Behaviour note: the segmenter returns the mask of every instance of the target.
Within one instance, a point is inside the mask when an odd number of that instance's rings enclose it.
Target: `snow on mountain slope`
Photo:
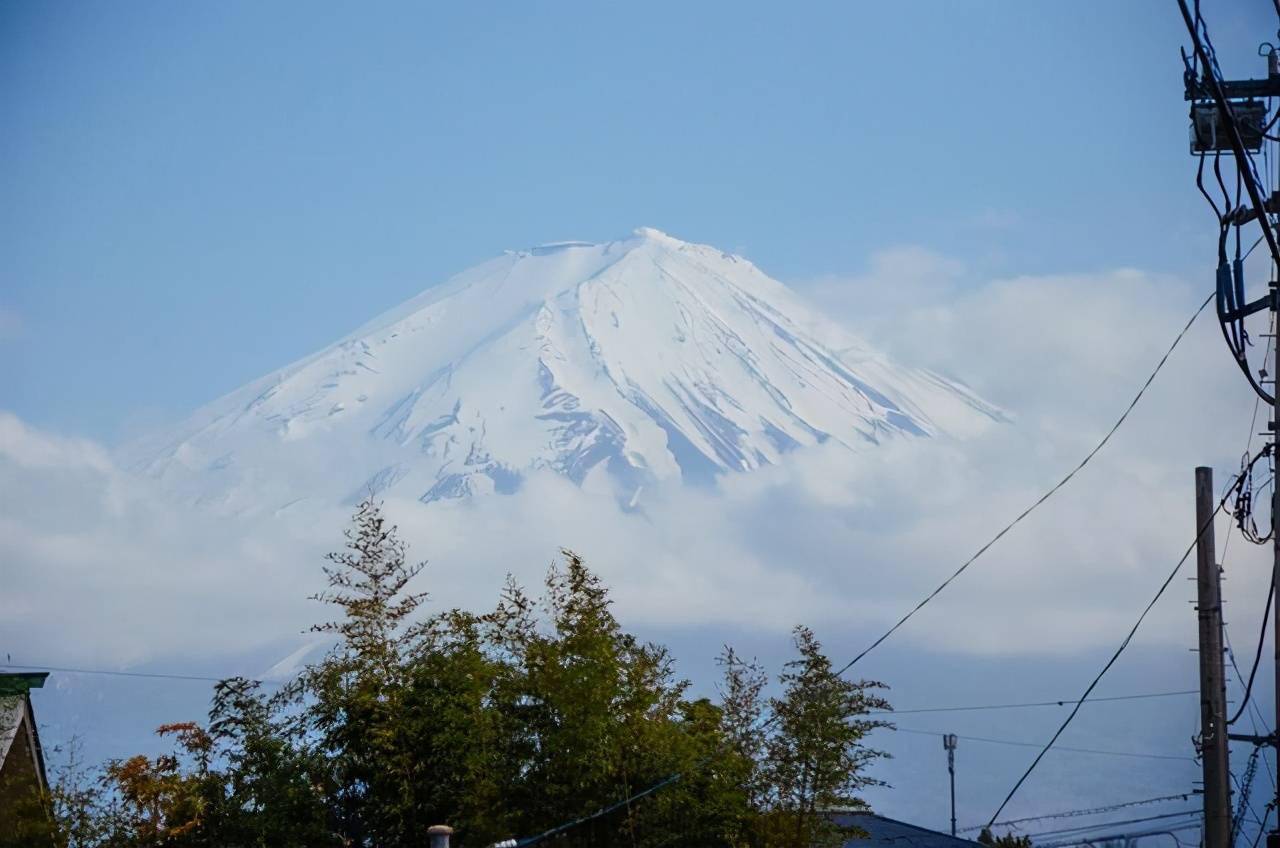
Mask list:
[[[642,228],[631,238],[604,244],[560,243],[506,254],[473,268],[389,311],[332,346],[231,393],[195,413],[177,432],[132,450],[134,467],[161,481],[176,498],[234,509],[278,509],[307,498],[332,503],[390,490],[428,502],[488,492],[513,492],[530,471],[547,468],[580,483],[591,473],[608,474],[626,499],[651,480],[705,481],[728,471],[746,471],[777,462],[792,448],[833,440],[854,450],[870,449],[888,438],[971,434],[1001,415],[968,391],[929,372],[899,366],[810,311],[788,290],[742,258]]]

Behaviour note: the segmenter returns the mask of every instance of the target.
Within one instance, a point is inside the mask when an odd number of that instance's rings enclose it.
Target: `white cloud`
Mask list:
[[[830,317],[841,319],[850,326],[874,333],[903,313],[927,304],[944,303],[951,299],[970,272],[965,263],[920,246],[900,245],[873,254],[865,272],[852,275],[826,275],[805,281],[796,288],[821,304],[834,310]]]
[[[905,512],[919,506],[920,524],[875,537],[889,549],[916,551],[909,570],[944,575],[943,561],[956,562],[1080,460],[1113,423],[1208,291],[1176,278],[1131,270],[980,280],[970,271],[955,272],[950,286],[933,298],[906,298],[907,305],[886,312],[866,307],[861,290],[919,278],[920,258],[899,250],[875,257],[871,271],[842,287],[827,279],[799,287],[876,344],[905,359],[963,379],[986,398],[1016,413],[1016,424],[959,447],[951,461],[936,463],[937,485],[960,495],[948,502],[923,486],[915,504],[904,494],[898,508]],[[1244,452],[1255,398],[1230,360],[1210,307],[1190,330],[1125,426],[1090,466],[939,599],[936,610],[916,624],[923,635],[944,646],[958,616],[1006,616],[1004,629],[987,622],[965,629],[963,644],[1000,650],[1053,648],[1078,651],[1115,642],[1193,536],[1192,469],[1197,464],[1216,465],[1220,489]],[[1227,589],[1237,600],[1236,622],[1247,629],[1269,572],[1260,551],[1237,541],[1228,569],[1234,576]],[[1145,631],[1146,636],[1186,644],[1189,631],[1178,587]],[[891,467],[897,474],[911,459]]]
[[[284,624],[299,619],[289,612],[302,606],[289,583],[298,573],[285,566],[308,541],[298,528],[253,524],[191,511],[168,503],[141,481],[114,468],[103,449],[81,439],[68,439],[37,432],[11,415],[0,413],[0,562],[4,562],[0,600],[0,643],[15,662],[135,663],[162,656],[205,656],[252,649],[269,636],[265,623],[281,612]]]
[[[621,513],[613,498],[548,474],[531,478],[518,495],[426,508],[415,501],[389,501],[388,508],[428,566],[422,581],[438,606],[488,606],[507,571],[535,584],[560,544],[580,550],[613,586],[623,620],[652,629],[705,626],[779,633],[802,620],[855,645],[892,622],[1084,455],[1119,414],[1199,299],[1184,282],[1134,271],[977,281],[962,264],[918,248],[902,248],[877,256],[868,275],[804,286],[828,309],[901,358],[964,376],[979,392],[1016,413],[1017,421],[968,441],[904,441],[856,457],[831,447],[796,453],[788,464],[726,479],[715,489],[646,490],[638,513]],[[0,560],[5,563],[0,638],[40,661],[135,662],[155,658],[233,653],[297,638],[323,611],[304,598],[319,587],[321,553],[338,545],[346,517],[340,509],[248,519],[207,514],[168,503],[88,442],[42,434],[10,415],[0,415]],[[1206,315],[1184,342],[1116,440],[1073,483],[1013,532],[900,633],[901,641],[935,651],[969,653],[1075,653],[1114,644],[1192,537],[1192,466],[1206,461],[1229,469],[1243,449],[1251,402]],[[1181,583],[1143,635],[1148,641],[1186,643],[1190,628]],[[1266,572],[1239,544],[1230,563],[1240,576],[1227,585],[1242,599],[1256,591]],[[1254,605],[1246,604],[1235,617],[1245,627]]]
[[[110,470],[111,464],[107,451],[89,440],[61,437],[41,432],[30,427],[13,414],[0,411],[0,459],[25,469],[88,469],[102,473]]]

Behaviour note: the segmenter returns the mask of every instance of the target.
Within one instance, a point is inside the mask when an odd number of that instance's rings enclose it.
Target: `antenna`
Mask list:
[[[944,748],[947,754],[949,776],[950,780],[951,822],[951,834],[954,838],[957,833],[955,797],[955,753],[959,737],[955,734],[946,734],[942,736]]]

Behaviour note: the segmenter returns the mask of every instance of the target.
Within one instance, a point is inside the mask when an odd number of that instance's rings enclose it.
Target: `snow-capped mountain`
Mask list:
[[[531,471],[551,470],[580,483],[591,474],[609,475],[623,499],[632,499],[649,481],[699,481],[780,462],[789,450],[832,440],[853,450],[870,449],[888,439],[965,435],[1001,416],[967,390],[932,373],[898,365],[812,312],[783,286],[740,257],[641,228],[631,238],[602,244],[566,242],[506,253],[427,290],[312,356],[253,382],[198,411],[176,432],[133,449],[134,465],[183,500],[218,504],[231,509],[277,509],[308,498],[331,503],[389,491],[429,502],[488,492],[512,492]]]

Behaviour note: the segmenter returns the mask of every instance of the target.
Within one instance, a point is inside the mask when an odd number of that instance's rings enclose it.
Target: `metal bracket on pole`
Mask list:
[[[1265,736],[1261,736],[1249,734],[1240,734],[1228,733],[1228,739],[1231,741],[1239,741],[1252,743],[1256,746],[1274,746],[1277,742],[1277,738],[1275,733],[1269,734]]]

